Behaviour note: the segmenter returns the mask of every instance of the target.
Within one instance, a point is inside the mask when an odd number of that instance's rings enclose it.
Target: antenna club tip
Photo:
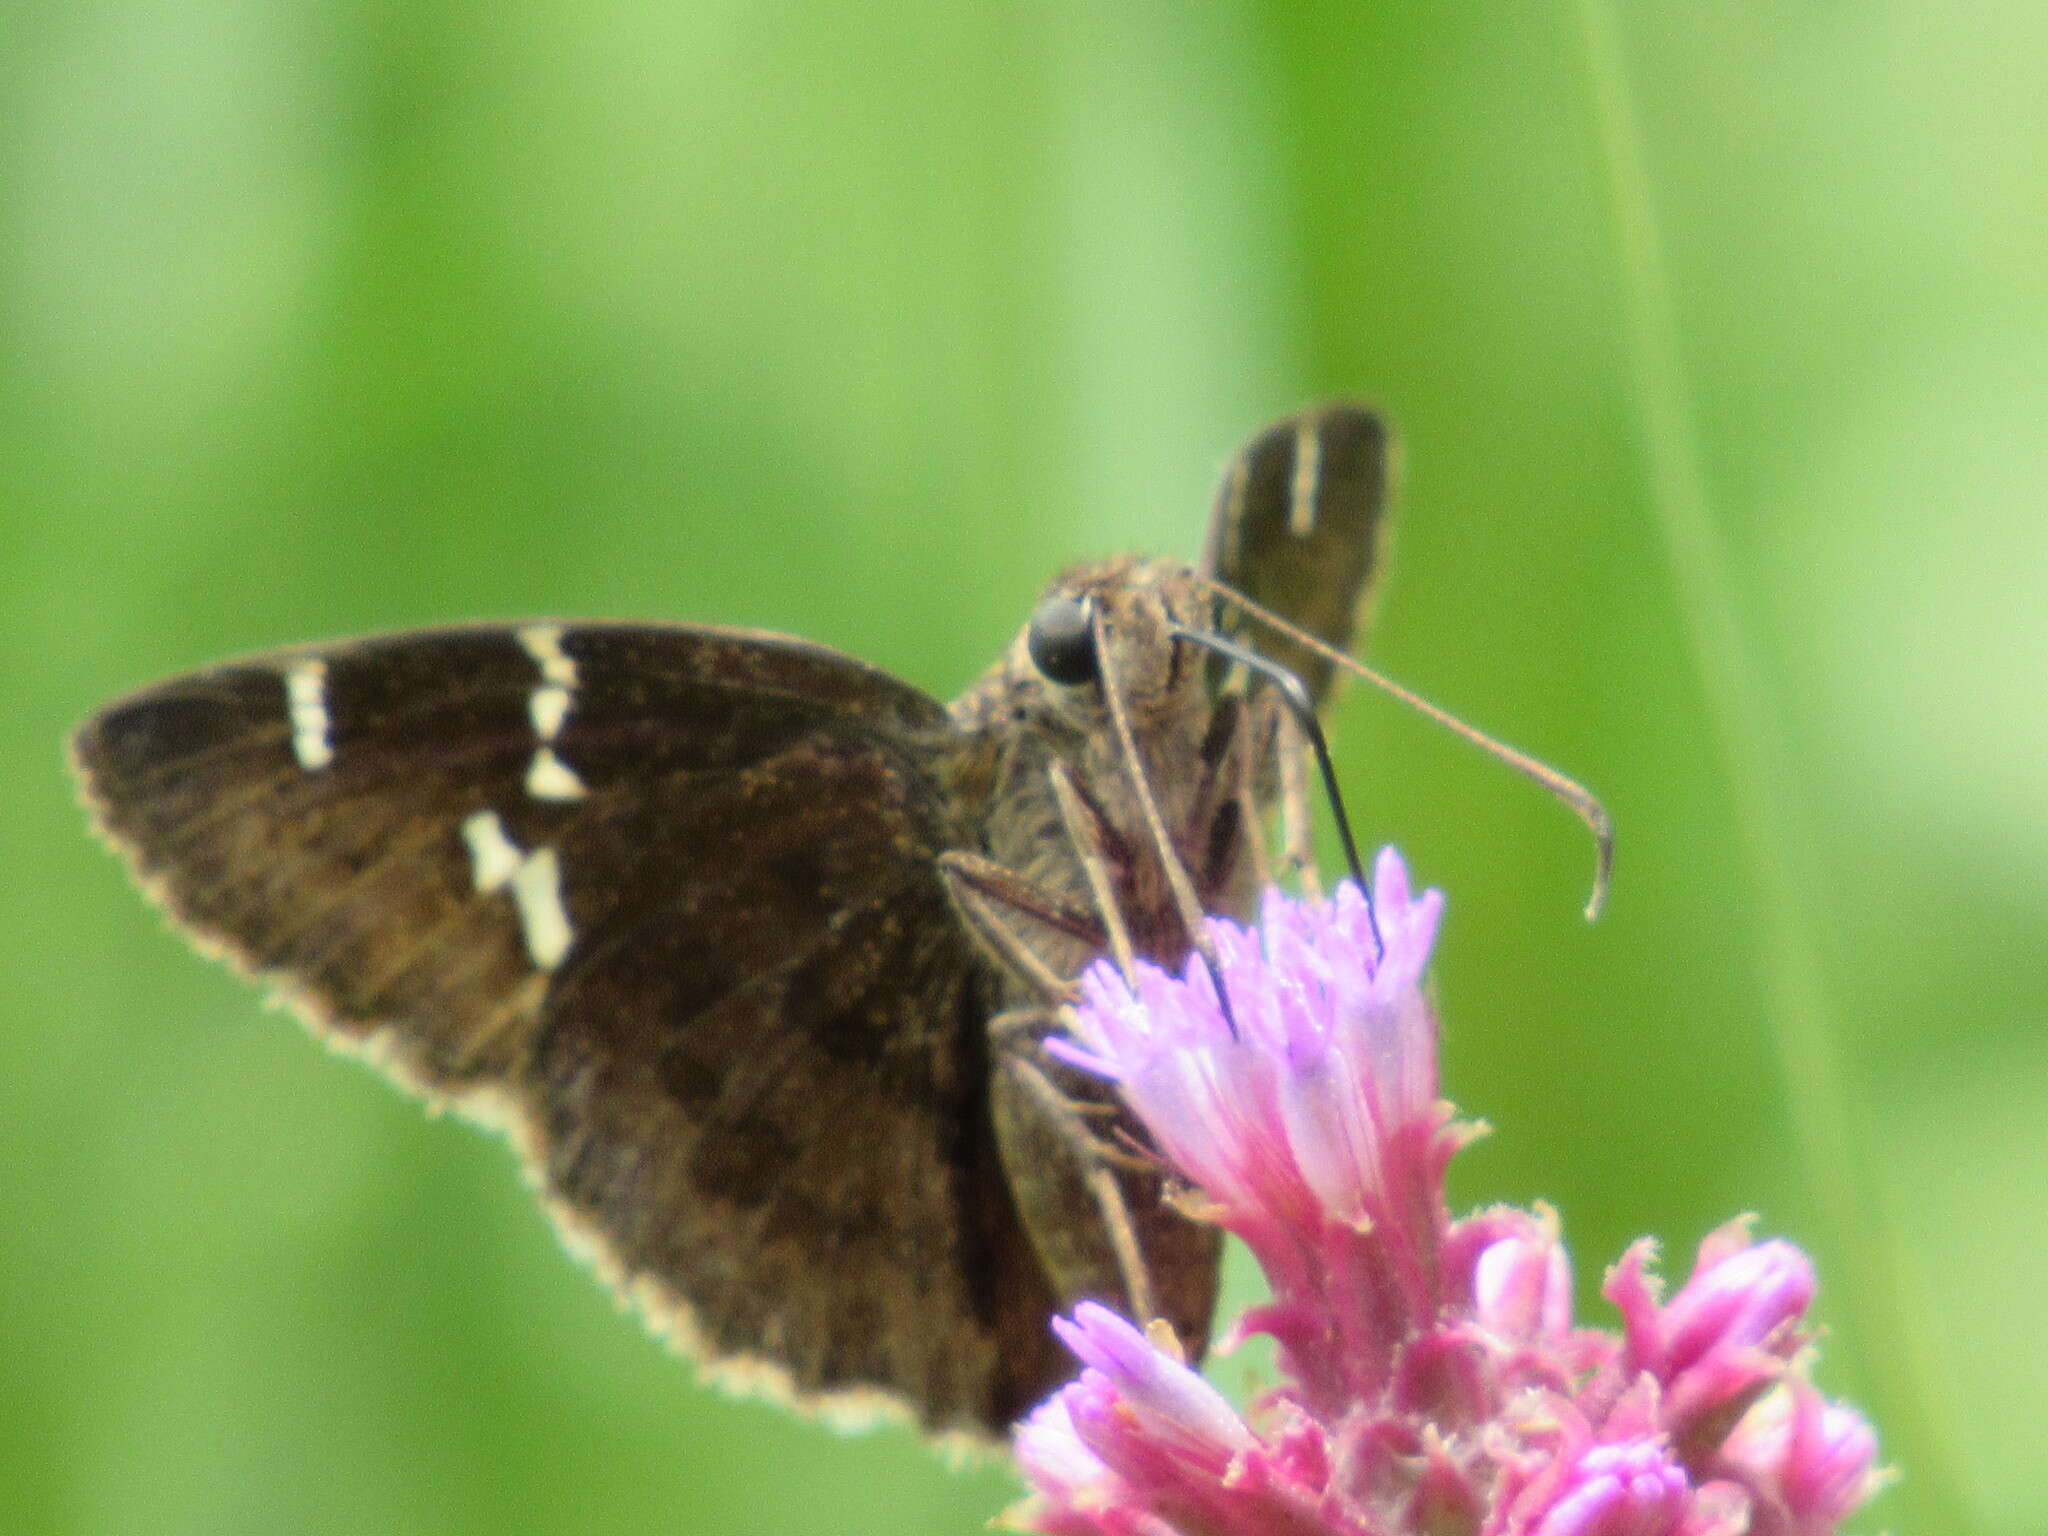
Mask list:
[[[1614,854],[1612,830],[1603,813],[1596,835],[1598,847],[1595,877],[1583,915],[1586,922],[1591,923],[1597,921],[1604,911],[1611,888]]]

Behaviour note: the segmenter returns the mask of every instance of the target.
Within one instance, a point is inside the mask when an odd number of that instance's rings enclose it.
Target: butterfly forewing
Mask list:
[[[1054,1304],[1020,1239],[986,1125],[985,980],[949,911],[933,860],[958,837],[938,782],[953,728],[937,702],[847,657],[778,637],[677,627],[540,625],[416,634],[261,658],[166,683],[116,704],[80,731],[75,753],[102,826],[176,918],[249,969],[271,976],[319,1027],[379,1059],[409,1084],[510,1125],[571,1238],[687,1344],[758,1383],[843,1402],[882,1391],[942,1429],[1006,1423],[1058,1372],[1043,1320]]]
[[[474,632],[280,656],[201,672],[133,695],[89,722],[74,742],[78,766],[102,826],[174,917],[247,968],[272,976],[341,1037],[379,1050],[418,1087],[444,1093],[503,1074],[529,1040],[541,982],[516,905],[478,892],[476,861],[460,834],[467,816],[487,809],[491,784],[518,785],[534,745],[525,710],[536,669],[511,636]]]

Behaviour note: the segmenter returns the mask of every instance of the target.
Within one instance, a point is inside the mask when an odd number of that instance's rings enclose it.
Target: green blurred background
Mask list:
[[[112,692],[224,654],[308,637],[484,616],[599,613],[722,620],[801,631],[950,695],[997,653],[1061,563],[1128,547],[1192,555],[1217,467],[1268,416],[1337,392],[1383,400],[1406,449],[1399,546],[1372,651],[1396,676],[1599,787],[1623,830],[1610,919],[1578,921],[1588,850],[1568,817],[1492,764],[1375,697],[1348,696],[1336,741],[1356,815],[1451,896],[1440,966],[1449,1092],[1498,1132],[1460,1162],[1459,1198],[1555,1201],[1587,1287],[1634,1234],[1662,1233],[1678,1268],[1702,1231],[1744,1208],[1817,1251],[1828,1323],[1822,1384],[1869,1406],[1905,1479],[1859,1528],[2038,1533],[2048,1205],[2048,681],[2048,259],[2048,12],[2036,4],[1631,6],[1614,36],[1597,6],[823,4],[90,0],[0,9],[0,749],[6,879],[0,882],[0,1529],[9,1532],[971,1532],[1013,1492],[1000,1470],[953,1474],[901,1432],[849,1439],[699,1389],[559,1252],[489,1138],[429,1119],[183,950],[87,839],[60,770],[62,732]],[[1702,494],[1726,560],[1682,537]]]

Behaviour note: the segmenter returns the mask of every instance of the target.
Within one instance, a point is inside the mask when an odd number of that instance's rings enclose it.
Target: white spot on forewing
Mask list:
[[[1306,539],[1312,532],[1316,524],[1320,474],[1320,437],[1313,421],[1304,421],[1298,426],[1295,438],[1294,471],[1290,488],[1289,529],[1294,536]]]
[[[534,690],[529,699],[530,716],[536,733],[543,741],[550,741],[556,736],[569,711],[571,699],[570,690],[565,686],[547,685]]]
[[[549,800],[571,800],[581,798],[587,794],[587,787],[575,772],[559,758],[551,747],[543,745],[535,752],[526,777],[527,792],[537,798]]]
[[[466,818],[462,827],[462,835],[471,852],[475,887],[480,892],[493,892],[509,884],[519,868],[524,856],[507,835],[497,814],[490,811],[480,811]]]
[[[567,953],[574,936],[562,898],[558,858],[553,848],[541,848],[526,856],[513,878],[512,890],[529,954],[544,969],[553,969]]]
[[[523,851],[509,838],[497,813],[482,810],[465,819],[461,833],[472,855],[475,888],[482,894],[510,890],[529,955],[540,968],[553,969],[568,952],[574,936],[562,895],[558,857],[552,847]]]
[[[334,758],[331,736],[331,719],[325,700],[327,667],[325,661],[310,659],[294,663],[286,672],[285,680],[294,754],[303,769],[316,771],[329,765]]]
[[[544,683],[558,686],[564,689],[573,689],[577,681],[576,663],[562,649],[563,628],[558,625],[535,625],[519,629],[517,639],[536,663]]]
[[[529,696],[529,715],[539,743],[526,778],[527,792],[540,799],[561,800],[581,798],[587,791],[583,782],[551,747],[569,714],[578,677],[576,664],[562,648],[563,630],[559,625],[529,626],[518,631],[518,640],[532,658],[540,674],[540,683]]]

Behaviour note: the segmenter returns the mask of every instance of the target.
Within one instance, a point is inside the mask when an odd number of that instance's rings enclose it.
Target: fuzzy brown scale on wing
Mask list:
[[[532,969],[510,915],[477,905],[468,857],[443,816],[395,816],[384,792],[389,773],[407,768],[373,742],[313,773],[296,761],[285,719],[285,683],[276,666],[230,667],[160,687],[110,709],[80,732],[75,749],[105,827],[175,917],[246,968],[272,976],[320,1024],[354,1039],[387,1022],[410,1022],[397,1047],[397,1063],[427,1087],[450,1092],[501,1072],[516,1054],[500,1003]],[[507,695],[501,730],[463,738],[464,749],[435,763],[427,785],[414,778],[409,790],[427,805],[497,761],[511,762],[522,749],[517,700]],[[335,667],[329,685],[349,671]]]
[[[697,1326],[716,1354],[775,1353],[811,1391],[876,1383],[923,1400],[929,1422],[985,1422],[1006,1387],[993,1345],[1001,1326],[995,1288],[1012,1222],[984,1129],[982,1016],[974,958],[949,916],[933,865],[938,811],[917,767],[864,738],[812,737],[754,769],[714,782],[698,771],[672,776],[656,824],[667,847],[713,828],[746,839],[746,858],[695,860],[659,910],[575,953],[555,983],[539,1059],[550,1186],[602,1234],[628,1273],[654,1275],[694,1307]]]
[[[659,775],[696,770],[730,773],[768,761],[814,737],[880,740],[899,745],[929,732],[939,750],[951,730],[941,705],[894,679],[821,647],[779,637],[698,632],[688,649],[651,642],[646,631],[590,626],[570,629],[563,645],[578,665],[578,681],[555,746],[586,777]]]

